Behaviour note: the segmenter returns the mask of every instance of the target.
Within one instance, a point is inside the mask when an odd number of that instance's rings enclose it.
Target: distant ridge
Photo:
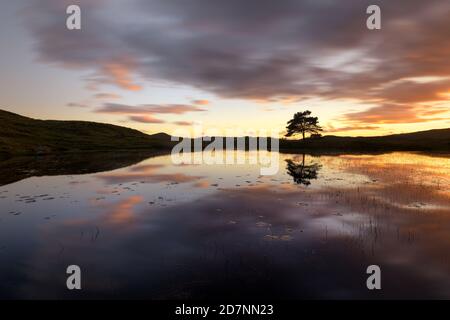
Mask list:
[[[395,134],[383,136],[361,137],[324,136],[319,138],[305,139],[305,141],[297,140],[280,140],[280,149],[295,150],[301,149],[308,150],[367,151],[437,151],[450,152],[450,128],[445,129],[435,129],[424,131],[400,134]]]
[[[109,124],[84,121],[37,120],[6,111],[0,109],[0,156],[9,157],[19,155],[32,155],[89,152],[118,151],[168,151],[178,142],[172,142],[169,135],[165,133],[159,133],[152,135],[148,135],[137,130]],[[365,137],[351,137],[327,136],[302,140],[293,140],[279,139],[280,151],[297,153],[302,152],[372,152],[395,151],[429,151],[450,152],[450,128],[383,136]]]

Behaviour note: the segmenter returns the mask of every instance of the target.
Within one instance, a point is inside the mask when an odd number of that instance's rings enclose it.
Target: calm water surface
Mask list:
[[[379,155],[311,156],[280,154],[280,172],[274,176],[261,176],[258,165],[173,165],[170,156],[157,156],[123,168],[95,173],[33,177],[33,171],[27,168],[26,179],[0,186],[0,298],[46,299],[51,298],[127,298],[164,299],[265,297],[282,299],[313,298],[450,298],[450,157],[408,153],[392,153]],[[66,290],[66,267],[73,263],[82,268],[82,290],[75,292]],[[372,264],[380,265],[382,272],[382,290],[374,292],[366,289],[366,267]]]

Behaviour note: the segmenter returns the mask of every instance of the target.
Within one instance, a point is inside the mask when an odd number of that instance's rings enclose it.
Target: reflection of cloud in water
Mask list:
[[[98,220],[88,221],[80,228],[100,225],[103,237],[96,244],[97,250],[93,251],[91,242],[81,242],[74,237],[64,237],[64,234],[76,232],[59,228],[52,230],[57,238],[67,238],[64,247],[80,259],[80,265],[98,264],[98,268],[90,269],[94,278],[92,292],[110,297],[112,293],[104,288],[109,279],[114,279],[116,292],[127,293],[130,287],[138,297],[201,297],[227,295],[240,282],[241,295],[293,297],[370,297],[357,274],[364,278],[364,267],[375,261],[383,268],[383,297],[448,296],[449,280],[448,266],[440,263],[449,245],[449,235],[442,232],[436,233],[440,227],[437,223],[426,224],[429,217],[385,214],[378,206],[367,205],[367,198],[361,196],[350,203],[334,190],[301,192],[300,190],[280,193],[274,185],[236,190],[225,190],[211,197],[178,206],[156,209],[151,215],[145,214],[148,209],[142,209],[135,217],[135,225],[140,226],[131,233],[117,233],[108,215],[100,216]],[[130,198],[128,202],[119,203],[117,207],[127,210],[141,200]],[[126,277],[117,276],[123,272],[121,268],[126,268]],[[105,264],[114,268],[101,269]],[[425,237],[424,231],[433,235]]]
[[[121,173],[101,174],[96,176],[110,184],[133,182],[137,181],[142,182],[149,182],[153,183],[168,182],[182,183],[195,181],[202,178],[201,176],[192,176],[181,173],[175,173],[161,174],[145,172],[141,172],[137,173]]]
[[[143,201],[143,196],[131,196],[126,199],[121,201],[111,209],[110,213],[108,213],[107,218],[105,222],[107,223],[120,224],[126,223],[130,223],[134,218],[133,210],[135,206]]]
[[[183,173],[159,173],[155,172],[157,168],[161,168],[164,166],[152,165],[145,165],[147,166],[135,167],[131,168],[128,172],[118,172],[97,174],[97,178],[104,180],[110,184],[132,182],[138,181],[141,182],[150,182],[154,183],[165,182],[172,182],[179,183],[195,181],[203,177],[197,176],[193,176],[187,175]]]
[[[155,183],[166,182],[181,183],[195,181],[202,177],[196,176],[192,176],[182,173],[177,172],[173,173],[162,173],[158,171],[167,167],[165,164],[154,163],[148,163],[146,164],[141,164],[133,166],[129,168],[107,173],[103,173],[96,175],[96,177],[105,181],[110,184],[133,182],[148,182]]]
[[[320,174],[309,187],[294,183],[288,173],[283,171],[272,177],[260,177],[258,170],[250,167],[192,166],[171,166],[166,158],[156,158],[132,167],[85,178],[92,183],[70,186],[73,196],[83,204],[78,213],[66,215],[40,226],[34,240],[26,232],[20,240],[27,244],[20,252],[22,268],[6,273],[9,278],[22,279],[18,290],[20,296],[53,297],[73,297],[77,294],[69,292],[59,285],[65,282],[65,274],[60,272],[69,264],[77,264],[87,269],[83,297],[159,298],[220,297],[235,297],[238,286],[240,297],[321,298],[373,298],[365,286],[365,268],[370,264],[380,264],[383,274],[383,291],[376,296],[384,298],[450,297],[450,208],[448,187],[441,184],[450,172],[450,160],[411,155],[407,160],[404,155],[393,154],[378,156],[305,156],[305,163],[315,162],[321,165]],[[136,184],[132,191],[120,183],[137,183],[145,176],[166,182],[167,176],[188,174],[192,183],[170,185]],[[88,202],[94,192],[103,188],[120,190],[120,195],[103,192],[104,200]],[[280,155],[281,164],[287,159],[302,163],[302,155]],[[426,176],[421,179],[420,162],[424,163]],[[10,192],[16,194],[18,187],[12,186]],[[405,165],[397,163],[403,156]],[[27,218],[26,210],[19,218]],[[168,199],[176,199],[166,206]]]
[[[133,166],[128,169],[128,171],[134,172],[147,173],[153,173],[158,170],[156,169],[161,169],[166,167],[166,165],[160,164],[143,164],[139,165]]]
[[[100,220],[98,224],[117,225],[125,226],[134,222],[136,217],[134,211],[137,205],[141,204],[144,200],[143,196],[136,195],[134,196],[129,196],[121,200],[117,201],[113,203],[105,203],[93,201],[94,200],[90,201],[91,205],[102,212],[101,214],[94,218]],[[73,218],[75,219],[69,219],[64,222],[65,225],[79,226],[84,224],[91,223],[94,219],[85,218],[81,219]]]
[[[205,189],[209,187],[210,187],[210,183],[206,180],[201,180],[197,182],[193,185],[193,186],[197,188],[200,188]]]

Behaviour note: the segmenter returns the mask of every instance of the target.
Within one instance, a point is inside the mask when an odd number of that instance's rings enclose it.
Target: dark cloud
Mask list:
[[[71,103],[67,103],[67,106],[69,107],[84,108],[90,107],[86,104],[82,103],[69,102]]]
[[[450,89],[450,78],[445,80],[432,81],[424,83],[420,83],[412,81],[401,81],[395,85],[389,86],[377,94],[388,100],[400,103],[412,103],[419,102],[436,101],[445,99],[442,94],[448,92]]]
[[[345,114],[342,121],[353,125],[357,124],[384,124],[407,123],[414,123],[446,119],[445,115],[448,111],[449,108],[433,109],[428,106],[413,106],[400,104],[396,105],[388,104],[384,105],[373,107],[361,112],[356,112]],[[441,117],[437,116],[441,113]]]
[[[177,122],[172,122],[175,124],[181,126],[189,126],[193,125],[193,122],[187,121],[175,121]]]
[[[113,103],[105,103],[102,107],[96,110],[97,113],[103,113],[125,115],[132,121],[142,123],[165,123],[165,121],[155,117],[155,115],[166,114],[173,114],[178,115],[190,112],[202,112],[206,110],[197,106],[180,104],[162,105],[154,105],[149,104],[143,105],[129,105]],[[187,125],[182,122],[178,122],[179,125]]]
[[[132,121],[142,123],[163,123],[166,121],[159,119],[152,117],[154,116],[148,115],[132,115],[127,118]]]
[[[205,99],[196,99],[198,100],[193,100],[190,102],[194,105],[205,106],[210,104],[210,101]]]
[[[368,130],[374,130],[379,129],[379,126],[367,125],[352,125],[354,126],[341,127],[337,128],[331,127],[325,129],[325,132],[328,133],[345,132],[349,131]]]
[[[98,93],[94,95],[94,98],[104,100],[109,100],[120,99],[121,97],[120,95],[113,93]]]
[[[125,89],[138,90],[137,79],[162,80],[192,86],[224,97],[258,99],[272,99],[290,97],[319,96],[326,99],[351,98],[382,103],[383,111],[390,109],[384,106],[396,103],[412,103],[442,99],[438,92],[450,90],[449,81],[430,84],[405,82],[395,83],[400,80],[415,77],[433,76],[450,77],[450,2],[446,0],[406,0],[388,1],[358,0],[336,1],[284,0],[232,0],[222,1],[200,0],[145,0],[123,1],[61,0],[55,1],[34,0],[26,11],[28,24],[36,39],[36,47],[43,61],[61,63],[68,67],[92,70],[94,84],[113,83]],[[75,3],[81,4],[83,17],[81,33],[65,30],[64,6]],[[371,31],[366,28],[366,7],[376,3],[382,8],[382,30]],[[393,108],[392,115],[404,105]]]
[[[130,105],[111,103],[106,103],[101,107],[95,111],[99,113],[124,114],[183,114],[189,112],[202,112],[207,110],[191,105],[176,104],[164,105],[147,104],[141,105]]]

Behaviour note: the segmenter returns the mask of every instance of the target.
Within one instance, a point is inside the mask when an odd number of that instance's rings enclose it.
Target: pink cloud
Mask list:
[[[159,119],[155,118],[149,115],[132,115],[128,117],[131,120],[135,122],[146,123],[163,123],[166,121]]]
[[[103,67],[103,71],[109,78],[110,76],[111,81],[121,88],[126,90],[133,91],[138,91],[143,88],[139,85],[135,84],[132,79],[132,75],[133,71],[131,66],[124,63],[115,62],[106,63]]]
[[[187,121],[175,121],[177,122],[172,122],[175,124],[181,126],[190,126],[194,123],[193,122]]]
[[[207,110],[191,105],[176,104],[160,105],[153,104],[139,105],[130,105],[111,103],[106,103],[101,108],[96,110],[97,113],[124,114],[183,114],[189,112],[202,112]]]
[[[195,105],[199,105],[203,106],[211,104],[210,103],[210,101],[205,99],[200,99],[196,100],[192,100],[191,103]]]

